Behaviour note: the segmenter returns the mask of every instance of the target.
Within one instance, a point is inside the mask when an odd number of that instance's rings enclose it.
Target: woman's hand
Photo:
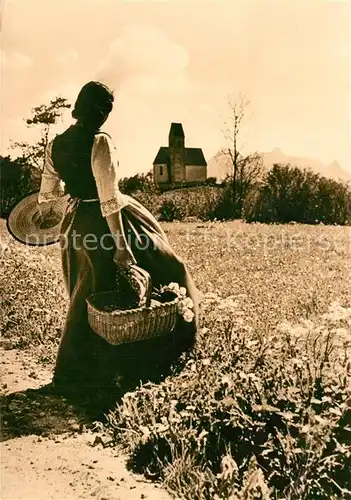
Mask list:
[[[129,247],[124,247],[126,248],[117,248],[117,249],[114,256],[114,262],[118,265],[127,268],[136,263],[135,259]]]
[[[128,267],[133,264],[137,264],[135,259],[125,236],[121,215],[121,211],[110,215],[106,217],[107,222],[114,239],[116,247],[116,251],[114,257],[114,262],[118,265],[124,267]]]

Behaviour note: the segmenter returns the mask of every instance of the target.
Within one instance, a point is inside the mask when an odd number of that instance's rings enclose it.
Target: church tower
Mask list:
[[[182,182],[186,180],[185,163],[185,137],[182,125],[181,123],[172,123],[169,134],[169,150],[171,177],[170,182]]]

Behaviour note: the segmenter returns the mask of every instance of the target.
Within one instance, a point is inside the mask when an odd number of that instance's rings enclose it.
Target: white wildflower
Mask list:
[[[186,298],[182,301],[182,303],[186,308],[192,309],[194,306],[194,304],[191,298],[190,297],[188,297]]]
[[[221,382],[223,385],[226,384],[229,386],[233,385],[232,384],[232,379],[227,375],[223,375],[221,379]]]
[[[184,304],[183,302],[179,302],[178,305],[178,312],[183,315],[186,312],[187,308]]]
[[[172,291],[173,291],[178,294],[180,293],[180,289],[179,284],[175,282],[171,282],[168,286],[167,288]]]
[[[186,322],[190,322],[192,321],[194,317],[194,313],[189,309],[183,314],[183,317]]]

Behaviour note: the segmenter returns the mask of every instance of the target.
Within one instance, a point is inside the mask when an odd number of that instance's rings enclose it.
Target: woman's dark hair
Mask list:
[[[104,121],[112,110],[114,99],[113,92],[105,85],[99,82],[91,81],[83,86],[78,95],[72,114],[73,118],[85,123],[94,125]]]

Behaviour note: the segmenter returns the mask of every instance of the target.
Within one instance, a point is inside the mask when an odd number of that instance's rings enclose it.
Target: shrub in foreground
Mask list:
[[[128,178],[124,178],[120,179],[119,183],[119,187],[122,192],[129,195],[132,195],[137,192],[141,192],[156,193],[157,189],[153,181],[153,172],[149,172],[145,174],[137,174],[133,176]]]
[[[160,217],[159,217],[161,221],[169,222],[173,222],[175,220],[182,220],[186,217],[186,212],[183,207],[180,203],[173,199],[164,199],[160,207]]]
[[[9,157],[0,158],[0,216],[6,218],[10,213],[13,207],[25,196],[39,189],[40,183],[40,172],[36,169],[28,165],[24,159],[20,158],[13,160]]]
[[[129,449],[134,467],[139,471],[162,479],[167,487],[183,498],[198,500],[206,499],[333,498],[348,498],[351,487],[348,471],[351,455],[350,430],[347,426],[351,309],[334,304],[328,313],[314,320],[303,320],[298,325],[281,324],[269,334],[253,330],[243,325],[238,305],[230,298],[222,300],[213,294],[207,294],[204,301],[206,317],[196,352],[189,358],[185,370],[168,378],[159,385],[147,384],[124,396],[123,400],[108,417],[115,440]]]
[[[344,225],[350,222],[351,214],[351,193],[349,187],[344,183],[323,177],[306,169],[304,170],[288,165],[280,165],[276,164],[266,175],[263,183],[245,201],[246,220],[251,221],[287,223],[293,221],[301,223],[313,224],[318,223]]]

